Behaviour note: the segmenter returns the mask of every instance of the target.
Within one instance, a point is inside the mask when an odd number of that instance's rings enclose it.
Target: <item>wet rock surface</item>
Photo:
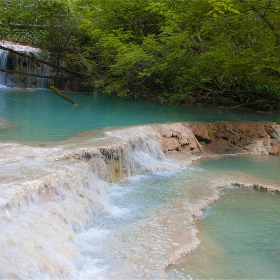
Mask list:
[[[279,154],[280,150],[280,143],[279,139],[280,135],[280,125],[272,122],[249,122],[240,121],[236,122],[228,122],[206,123],[201,122],[199,123],[189,123],[188,126],[190,127],[196,138],[200,143],[204,152],[215,153],[247,152],[259,154]]]
[[[141,166],[137,160],[131,158],[130,153],[134,151],[138,151],[142,150],[155,155],[161,152],[168,154],[173,153],[180,155],[185,158],[190,158],[191,155],[195,156],[204,157],[228,154],[244,153],[245,154],[280,154],[280,125],[272,122],[227,122],[207,123],[199,122],[197,123],[181,123],[159,124],[132,127],[110,132],[111,136],[116,137],[116,143],[108,143],[104,146],[103,144],[92,147],[86,146],[82,148],[66,149],[66,153],[58,156],[57,160],[68,160],[73,159],[90,163],[95,172],[104,180],[111,182],[141,173],[145,171]]]
[[[202,151],[201,146],[192,131],[192,130],[187,124],[183,123],[176,123],[174,124],[159,124],[154,126],[159,132],[161,134],[162,140],[162,148],[163,152],[174,151],[172,150],[191,152],[195,153],[196,152]]]
[[[3,242],[0,247],[5,254],[0,254],[0,279],[6,279],[24,274],[37,279],[48,278],[55,279],[72,278],[78,279],[76,268],[80,266],[83,251],[72,241],[88,226],[92,226],[98,213],[109,213],[115,209],[109,205],[109,189],[113,187],[107,182],[114,182],[131,176],[159,171],[158,176],[162,175],[161,171],[178,170],[204,157],[222,156],[231,151],[239,151],[253,154],[280,153],[280,124],[265,122],[221,122],[219,123],[181,123],[159,124],[124,128],[90,134],[82,134],[54,144],[34,145],[27,145],[19,143],[3,143],[0,147],[1,156],[0,183],[0,212],[3,224],[2,229]],[[173,198],[165,205],[159,204],[148,212],[147,216],[140,223],[124,224],[122,230],[118,232],[121,242],[108,242],[105,252],[110,252],[110,256],[122,257],[116,261],[121,263],[119,271],[111,279],[126,279],[131,275],[144,279],[165,278],[164,268],[197,247],[199,243],[195,222],[201,215],[201,210],[219,197],[216,188],[232,185],[274,191],[280,191],[279,182],[273,182],[245,175],[239,172],[231,172],[220,174],[208,172],[205,176],[199,176],[188,182],[188,188],[185,187],[186,180],[182,180],[183,184],[178,191],[179,184],[175,186],[179,194],[184,194],[183,199]],[[135,252],[135,248],[127,242],[128,231],[132,241],[140,233],[136,243],[146,249]],[[174,155],[174,161],[166,161],[163,152]],[[123,269],[123,261],[134,256],[132,261]],[[47,249],[43,244],[47,241],[51,241]],[[155,270],[155,259],[159,265]],[[161,249],[154,247],[158,243]],[[17,233],[12,235],[10,229]],[[144,264],[141,268],[138,263]]]

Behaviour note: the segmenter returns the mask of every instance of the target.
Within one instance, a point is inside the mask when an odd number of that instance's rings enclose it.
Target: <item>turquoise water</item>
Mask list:
[[[188,229],[188,211],[201,200],[211,196],[214,192],[209,186],[209,180],[228,172],[238,172],[280,182],[279,170],[280,157],[276,156],[250,157],[238,156],[198,162],[193,166],[182,168],[177,167],[168,161],[166,168],[161,168],[161,162],[154,168],[155,172],[133,177],[110,185],[106,198],[110,205],[108,213],[101,213],[96,217],[94,227],[77,235],[75,242],[84,257],[83,269],[79,273],[80,279],[128,279],[128,277],[114,277],[116,271],[121,274],[126,271],[126,276],[132,272],[140,279],[158,279],[160,268],[155,268],[159,263],[163,266],[166,255],[187,242],[184,234]],[[203,218],[196,224],[200,230],[199,238],[203,241],[197,251],[189,255],[179,264],[169,269],[171,279],[205,278],[279,278],[280,245],[279,240],[279,195],[261,191],[233,189],[223,189],[221,195],[221,199],[206,209]],[[251,120],[279,120],[279,116],[250,113],[243,111],[222,111],[207,109],[172,107],[132,100],[122,100],[115,97],[99,94],[90,95],[80,94],[66,94],[79,104],[74,106],[49,91],[8,91],[0,91],[0,117],[12,121],[11,127],[0,130],[0,140],[35,141],[58,141],[87,130],[101,129],[107,127],[154,123],[186,121]],[[41,221],[41,216],[36,214],[35,219],[27,219],[32,227],[37,218]],[[19,255],[14,256],[21,262]],[[80,208],[75,204],[75,211]]]
[[[191,253],[187,256],[176,266],[171,267],[169,271],[170,275],[169,279],[280,279],[280,233],[279,210],[280,196],[269,192],[240,189],[226,189],[221,191],[221,198],[204,211],[204,215],[196,225],[200,231],[198,235],[202,242],[196,251]]]
[[[98,276],[102,279],[165,279],[155,272],[171,249],[175,250],[187,242],[188,230],[184,225],[191,210],[201,198],[205,199],[213,194],[213,189],[209,187],[209,181],[221,173],[220,166],[237,164],[235,170],[249,175],[252,170],[266,172],[272,169],[276,170],[275,163],[280,161],[280,157],[276,157],[270,162],[268,157],[259,157],[265,161],[262,167],[255,157],[228,157],[217,160],[209,160],[207,164],[215,163],[211,170],[205,168],[206,161],[184,169],[159,171],[134,177],[115,183],[111,186],[109,194],[116,214],[101,215],[95,222],[93,228],[84,234],[78,235],[79,246],[84,246],[83,255],[97,259],[94,269],[98,271]],[[240,189],[231,187],[222,189],[220,199],[206,208],[202,217],[196,224],[199,231],[198,237],[202,241],[197,250],[184,257],[177,265],[170,266],[167,270],[170,279],[280,279],[280,234],[279,211],[280,195],[265,191]],[[87,267],[81,272],[81,276],[86,276],[90,279],[99,278],[94,274],[88,274],[94,267]],[[86,245],[89,239],[94,249],[89,251]],[[245,165],[238,165],[239,161],[243,161]],[[235,173],[236,178],[240,178],[239,173]],[[127,277],[127,271],[133,276]],[[225,168],[222,173],[229,171]],[[273,178],[280,182],[280,178]]]
[[[12,126],[8,129],[0,130],[0,140],[33,141],[58,141],[74,135],[82,131],[102,129],[106,127],[135,125],[153,123],[189,121],[207,121],[232,120],[279,120],[280,116],[259,114],[242,111],[220,111],[216,109],[175,107],[152,103],[141,102],[134,100],[125,100],[103,94],[77,94],[69,93],[66,95],[75,100],[78,105],[74,106],[61,98],[53,92],[45,90],[29,91],[22,91],[0,90],[0,117],[12,121]]]
[[[198,237],[201,241],[198,249],[183,258],[175,265],[170,266],[167,270],[169,274],[169,279],[280,279],[280,227],[279,210],[280,194],[261,190],[245,189],[231,187],[220,190],[220,199],[206,208],[202,217],[196,224],[199,231]],[[195,163],[196,165],[211,173],[222,174],[229,172],[238,172],[255,176],[261,179],[267,179],[280,182],[279,168],[280,162],[280,156],[238,156],[234,157],[227,157]]]
[[[265,156],[249,156],[239,156],[225,157],[217,159],[213,159],[195,163],[195,164],[202,168],[206,170],[224,173],[230,171],[235,171],[242,172],[249,175],[263,179],[271,180],[280,182],[280,174],[279,170],[280,162],[280,156],[267,155]]]

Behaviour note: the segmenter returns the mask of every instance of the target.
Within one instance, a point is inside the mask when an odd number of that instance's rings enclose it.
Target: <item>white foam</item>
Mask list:
[[[0,200],[10,216],[3,215],[0,239],[0,252],[9,252],[9,254],[0,254],[2,277],[8,278],[12,276],[10,272],[16,267],[13,273],[17,276],[25,274],[28,279],[36,272],[39,278],[47,277],[56,279],[63,278],[100,279],[108,277],[134,275],[137,269],[144,278],[160,274],[165,266],[168,252],[178,248],[172,219],[163,217],[172,217],[178,221],[183,219],[175,215],[172,207],[160,208],[162,203],[149,205],[151,200],[137,201],[137,193],[132,201],[125,201],[139,181],[143,180],[143,184],[149,184],[149,180],[155,179],[162,183],[159,178],[174,176],[179,172],[188,170],[185,166],[165,157],[161,150],[161,143],[157,132],[141,127],[116,131],[118,145],[112,139],[113,132],[109,135],[108,141],[111,146],[106,146],[104,142],[95,148],[93,139],[81,139],[77,148],[77,142],[65,142],[56,147],[38,147],[12,143],[3,144],[0,148],[1,158],[4,168],[0,170]],[[110,159],[115,159],[122,168],[126,168],[123,176],[138,175],[118,183],[110,184],[101,179],[108,179],[110,174]],[[157,273],[152,267],[158,257],[153,254],[159,254],[160,261]],[[179,229],[188,229],[185,223],[179,224]],[[127,270],[121,274],[124,262]],[[144,260],[143,268],[138,266]],[[157,212],[164,213],[162,218]],[[131,258],[131,263],[125,263]],[[136,134],[129,137],[131,132]],[[162,194],[158,194],[159,201]],[[118,274],[112,274],[116,270]]]
[[[42,51],[38,48],[32,47],[27,45],[23,45],[12,42],[6,41],[0,41],[0,45],[4,46],[4,47],[12,49],[16,51],[23,52],[34,52],[34,53]]]
[[[101,259],[89,258],[89,257],[85,259],[85,264],[84,264],[82,269],[79,273],[78,279],[82,280],[86,280],[86,279],[90,280],[94,279],[101,280],[106,280],[107,278],[105,272],[106,271],[109,269],[109,265],[104,262],[105,261]]]

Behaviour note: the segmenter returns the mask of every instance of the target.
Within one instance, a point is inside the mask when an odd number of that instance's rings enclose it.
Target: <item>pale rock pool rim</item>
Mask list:
[[[62,278],[66,277],[82,278],[85,274],[78,271],[84,271],[85,256],[79,251],[77,237],[94,225],[96,215],[106,213],[117,216],[123,211],[110,205],[108,190],[113,186],[107,182],[114,182],[137,175],[184,170],[195,160],[216,155],[210,152],[204,153],[204,146],[198,142],[189,123],[177,123],[173,124],[149,125],[107,131],[93,138],[90,132],[52,145],[40,146],[15,143],[2,143],[0,163],[5,168],[0,171],[1,183],[0,187],[1,193],[1,251],[6,253],[0,255],[1,278]],[[134,264],[127,264],[126,271],[117,271],[110,278],[131,276],[149,278],[153,277],[166,278],[164,270],[169,264],[173,263],[181,256],[198,247],[199,241],[196,236],[195,221],[200,217],[202,208],[219,198],[215,188],[233,185],[248,187],[255,185],[273,191],[280,191],[280,183],[257,179],[251,176],[225,175],[218,178],[209,175],[203,182],[199,179],[200,184],[205,187],[201,194],[189,201],[172,201],[166,206],[159,206],[149,211],[154,218],[159,214],[156,223],[160,229],[166,229],[165,233],[170,239],[155,256],[153,250],[147,249],[153,258],[151,262],[138,252],[139,258]],[[264,124],[271,129],[267,131],[266,138],[252,139],[249,145],[239,147],[239,152],[257,154],[276,153],[279,142],[279,126],[275,123]],[[175,220],[160,220],[161,211]],[[152,229],[154,223],[147,218],[143,223]],[[175,206],[182,209],[182,213],[172,212]],[[171,232],[175,222],[179,225],[175,233]],[[165,154],[173,153],[174,158],[165,156]],[[136,227],[142,228],[143,224],[135,223]],[[144,264],[142,268],[137,265],[140,261]],[[194,181],[191,186],[195,187],[198,181]],[[178,223],[183,217],[184,223]],[[153,263],[157,259],[157,266]],[[179,235],[184,231],[184,236]],[[241,129],[244,130],[244,122]]]
[[[169,275],[169,279],[279,279],[280,275],[280,270],[279,263],[280,259],[279,250],[280,242],[279,238],[280,228],[278,211],[279,213],[280,194],[276,192],[262,191],[255,188],[247,189],[231,186],[230,187],[219,189],[220,197],[217,201],[205,208],[202,216],[196,224],[199,230],[198,238],[202,241],[195,251],[178,260],[175,265],[168,266],[167,271]]]

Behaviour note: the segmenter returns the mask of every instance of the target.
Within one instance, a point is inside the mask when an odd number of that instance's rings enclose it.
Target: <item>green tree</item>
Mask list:
[[[0,19],[1,17],[0,29],[1,39],[30,45],[38,47],[42,49],[42,53],[47,56],[51,55],[51,61],[46,60],[43,55],[41,59],[36,58],[33,54],[22,54],[6,48],[1,46],[1,48],[33,60],[36,64],[45,63],[57,69],[62,74],[66,72],[83,78],[84,75],[77,70],[81,70],[81,63],[79,57],[80,50],[78,41],[81,36],[79,28],[79,18],[73,9],[73,1],[69,0],[0,0]],[[3,72],[5,69],[1,69]]]
[[[58,64],[62,60],[73,70],[85,73],[83,81],[84,90],[92,91],[98,87],[109,93],[115,90],[120,96],[143,98],[176,104],[202,103],[234,107],[246,105],[256,108],[279,108],[280,72],[279,64],[280,50],[280,25],[279,14],[280,0],[201,0],[132,0],[128,1],[118,0],[43,0],[9,1],[0,0],[1,30],[2,38],[35,44],[52,54]]]
[[[131,1],[78,1],[79,9],[76,11],[82,15],[82,23],[80,27],[88,38],[87,44],[83,46],[83,53],[97,73],[94,78],[93,86],[104,86],[108,92],[115,90],[122,96],[133,96],[159,100],[163,102],[180,103],[196,103],[227,104],[232,107],[241,104],[250,104],[263,107],[270,100],[269,106],[273,105],[278,106],[279,78],[278,64],[279,58],[278,37],[278,9],[279,1],[260,0],[256,1],[252,5],[251,1],[200,1],[193,0],[183,1],[141,1],[133,0]]]

